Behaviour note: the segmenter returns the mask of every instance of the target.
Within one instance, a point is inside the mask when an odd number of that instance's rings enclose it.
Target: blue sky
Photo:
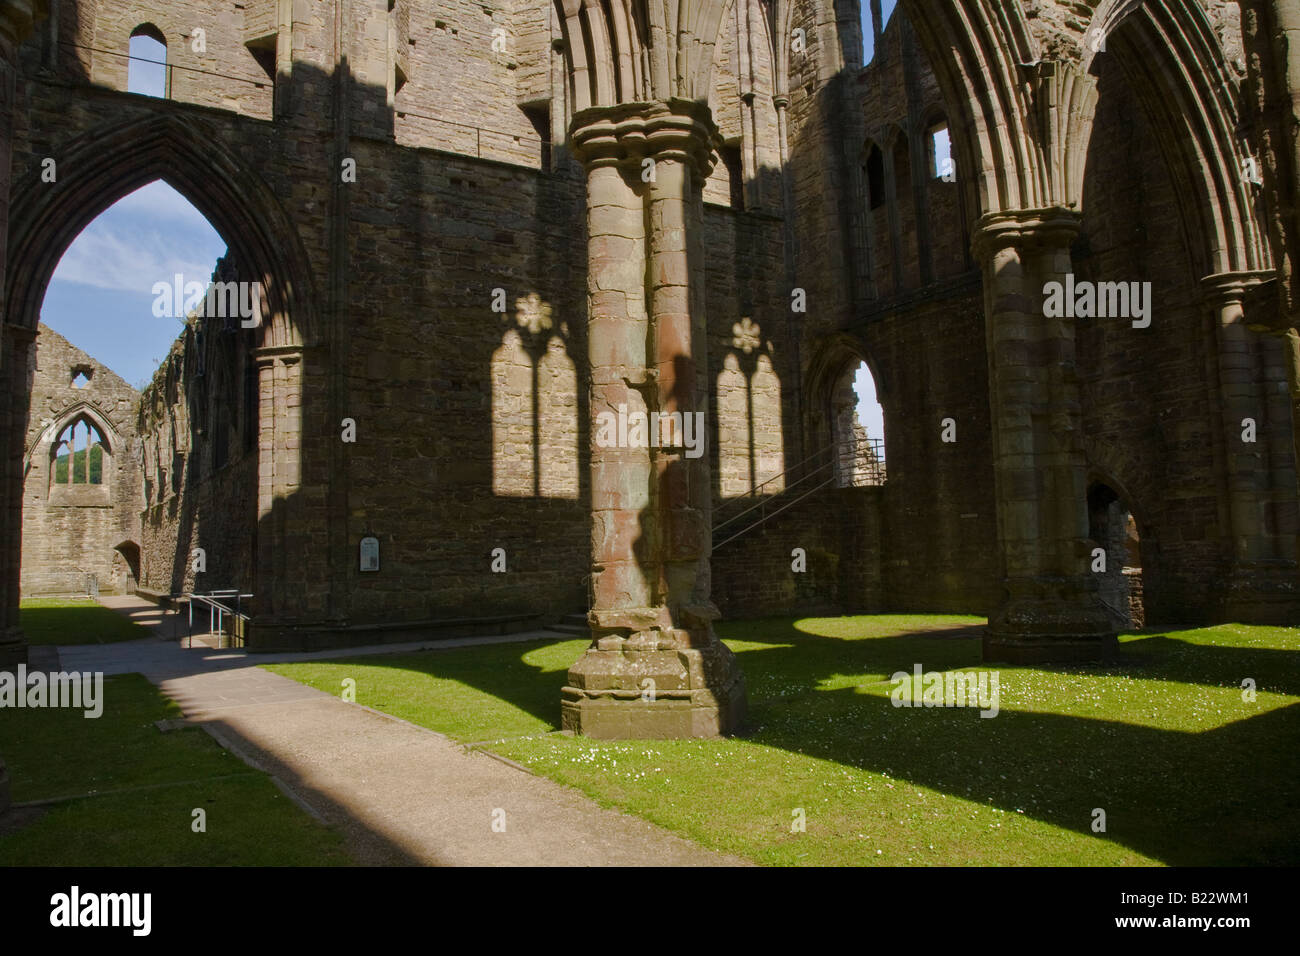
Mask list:
[[[153,316],[153,285],[159,281],[171,284],[176,273],[206,286],[218,258],[225,253],[226,243],[196,208],[164,181],[156,181],[124,197],[94,220],[70,245],[57,266],[42,305],[41,320],[136,387],[148,381],[180,331],[181,320]]]
[[[874,55],[874,35],[869,0],[860,0],[861,6],[861,19],[864,48],[864,55],[863,60],[864,64],[870,63]],[[897,5],[897,0],[882,0],[882,19],[887,24]]]
[[[156,181],[121,199],[99,216],[71,243],[57,266],[42,305],[41,320],[138,388],[147,382],[181,330],[181,320],[153,316],[154,283],[173,283],[176,273],[206,286],[218,258],[225,253],[226,244],[197,209],[165,182]],[[147,36],[131,37],[128,91],[145,95],[164,96],[166,47]]]
[[[166,46],[147,36],[134,36],[130,38],[128,54],[131,59],[128,63],[128,92],[159,97],[164,96],[166,91]]]
[[[857,408],[859,421],[866,429],[868,437],[872,439],[885,439],[883,409],[878,403],[875,384],[867,367],[864,362],[857,371],[854,384],[858,400]]]

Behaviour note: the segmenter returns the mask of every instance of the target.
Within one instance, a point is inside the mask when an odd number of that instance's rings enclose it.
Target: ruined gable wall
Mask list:
[[[85,592],[87,574],[95,575],[101,591],[126,590],[133,586],[126,562],[114,550],[120,543],[139,541],[139,506],[140,482],[136,458],[135,405],[139,394],[116,374],[49,327],[41,325],[36,339],[31,411],[26,444],[28,452],[24,466],[21,586],[24,594]],[[52,444],[83,408],[89,408],[112,427],[103,436],[111,453],[105,457],[101,485],[57,484],[53,481]],[[74,370],[81,368],[89,372],[89,382],[82,388],[72,385]]]

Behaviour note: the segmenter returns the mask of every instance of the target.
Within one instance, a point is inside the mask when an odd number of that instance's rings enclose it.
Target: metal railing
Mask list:
[[[83,584],[83,589],[87,597],[94,599],[98,599],[99,593],[98,578],[97,573],[88,571],[82,568],[74,566],[74,569],[84,575]]]
[[[866,438],[840,444],[838,458],[842,486],[867,487],[884,485],[886,476],[883,440]]]
[[[492,137],[513,141],[515,146],[525,146],[543,151],[552,144],[549,139],[534,135],[474,126],[424,114],[406,108],[394,108],[394,119],[399,120],[410,117],[473,133],[474,140],[474,157],[481,159],[488,158],[510,163],[508,147],[491,148]],[[81,51],[112,56],[124,60],[164,67],[165,73],[163,99],[173,100],[173,79],[176,71],[224,79],[246,84],[257,89],[270,89],[274,87],[274,80],[237,76],[123,53],[119,51],[83,45],[68,41],[60,41],[60,46]],[[498,155],[484,156],[484,136],[488,138],[489,152]],[[448,149],[449,152],[462,152],[456,149]]]
[[[132,56],[128,53],[83,45],[68,41],[60,41],[60,46],[87,52],[117,57],[121,59],[165,67],[166,72],[163,98],[171,99],[174,70],[231,80],[247,84],[259,89],[269,88],[273,86],[271,79],[255,79],[216,72],[195,67],[183,66],[165,61],[155,60],[145,57]]]
[[[252,599],[254,595],[250,593],[241,593],[238,589],[214,590],[205,594],[188,592],[184,594],[188,608],[188,620],[187,647],[193,647],[195,601],[209,610],[209,634],[218,634],[218,646],[224,648],[243,645],[243,626],[251,617],[242,611],[243,599]],[[234,632],[228,635],[225,629],[227,618],[233,624]],[[230,643],[237,639],[241,645]]]
[[[844,487],[865,487],[883,485],[886,477],[883,440],[867,439],[846,448],[840,443],[822,448],[785,471],[764,481],[745,494],[726,502],[715,511],[715,516],[738,503],[749,506],[713,525],[713,552],[760,526],[819,491],[833,485]],[[791,475],[802,472],[800,476],[788,484],[784,481]],[[801,489],[797,496],[791,497],[795,489]],[[737,524],[748,517],[748,523]]]
[[[514,145],[535,148],[540,152],[551,144],[550,140],[537,136],[524,133],[516,133],[474,126],[445,119],[403,108],[395,108],[395,118],[399,120],[410,117],[465,131],[474,134],[474,155],[480,159],[486,158],[497,159],[497,156],[485,157],[483,153],[484,134],[488,135],[490,144],[491,136],[512,140]],[[510,150],[506,148],[492,150],[496,153],[509,154]],[[449,148],[448,152],[461,152]]]

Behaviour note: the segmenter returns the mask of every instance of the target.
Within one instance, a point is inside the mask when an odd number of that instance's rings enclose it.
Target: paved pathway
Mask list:
[[[165,638],[172,630],[155,607],[135,598],[103,596],[100,602],[152,628],[160,637],[109,645],[60,647],[62,669],[143,673],[228,749],[272,775],[289,795],[311,812],[343,830],[358,861],[375,864],[492,865],[738,865],[745,861],[715,854],[637,818],[601,808],[581,794],[486,753],[466,750],[443,736],[257,668],[259,663],[557,638],[550,632],[291,654],[249,655],[241,650],[187,649]]]

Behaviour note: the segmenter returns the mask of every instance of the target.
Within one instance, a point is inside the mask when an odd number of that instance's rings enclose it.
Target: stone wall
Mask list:
[[[563,144],[573,108],[552,4],[356,0],[343,18],[334,3],[193,0],[171,3],[66,1],[23,49],[11,140],[17,234],[48,261],[93,212],[150,177],[166,176],[210,216],[249,276],[272,277],[293,304],[245,336],[191,325],[141,403],[144,577],[156,591],[251,585],[285,641],[309,643],[317,632],[498,615],[557,617],[589,606],[591,492],[585,181]],[[835,388],[858,362],[869,362],[886,416],[888,483],[852,499],[831,487],[714,557],[714,599],[732,615],[798,606],[984,612],[1000,601],[1002,584],[985,291],[971,249],[976,169],[936,176],[931,140],[947,109],[919,38],[900,9],[863,70],[854,3],[794,0],[788,25],[804,38],[781,78],[754,4],[732,8],[715,52],[711,97],[723,145],[705,186],[702,242],[707,318],[708,435],[715,509],[748,493],[780,498],[834,442]],[[1149,614],[1210,615],[1208,591],[1232,546],[1224,475],[1232,457],[1225,448],[1213,340],[1175,179],[1126,77],[1104,64],[1075,265],[1081,276],[1151,279],[1160,311],[1148,337],[1084,322],[1076,339],[1087,466],[1122,487],[1140,523]],[[1271,390],[1265,401],[1269,521],[1286,519],[1290,413],[1277,402],[1277,343],[1257,342],[1250,353]],[[127,95],[120,53],[143,22],[164,32],[174,76],[169,100]],[[101,188],[67,207],[34,199],[43,159],[73,155],[107,171]],[[380,571],[360,572],[356,549],[368,535],[380,540]],[[790,549],[808,553],[812,578],[791,579]],[[1027,347],[1019,359],[1039,372],[1054,362]],[[205,549],[206,578],[192,572],[193,548]],[[204,28],[206,52],[189,41]]]
[[[774,517],[728,544],[725,539],[766,513],[759,509],[729,525],[718,534],[713,557],[713,581],[715,600],[726,618],[739,619],[802,613],[846,613],[889,610],[894,606],[884,589],[880,559],[885,545],[881,524],[881,488],[845,488],[825,491],[778,512],[787,502],[776,500],[765,511]],[[746,510],[734,506],[718,513],[723,520]]]
[[[135,410],[139,393],[105,366],[47,326],[41,324],[36,339],[31,412],[24,462],[21,586],[24,594],[86,593],[90,576],[102,592],[128,592],[134,588],[138,571],[140,488]],[[105,444],[98,483],[62,481],[68,470],[56,475],[55,457],[61,436],[74,424],[93,426]]]
[[[204,318],[202,307],[188,318],[185,327],[139,399],[136,420],[142,472],[142,588],[166,595],[234,589],[250,594],[254,586],[258,406],[251,332],[240,327],[238,319]],[[217,275],[236,282],[238,272],[228,258],[218,265]]]

